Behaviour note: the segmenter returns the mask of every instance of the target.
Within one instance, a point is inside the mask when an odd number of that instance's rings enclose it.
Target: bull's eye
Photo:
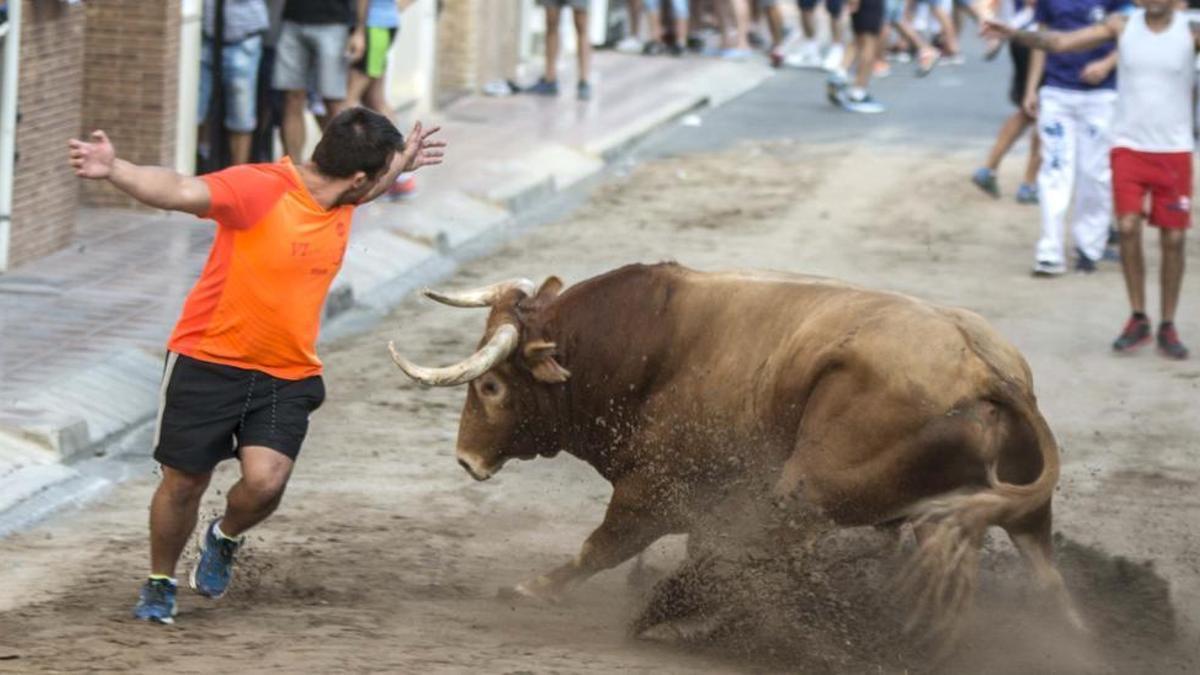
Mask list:
[[[480,382],[479,388],[480,394],[486,398],[495,398],[501,395],[503,391],[502,385],[493,377],[487,377]]]

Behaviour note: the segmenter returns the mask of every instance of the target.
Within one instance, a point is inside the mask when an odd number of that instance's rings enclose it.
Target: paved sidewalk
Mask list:
[[[86,209],[80,212],[77,241],[69,248],[0,276],[0,514],[58,483],[79,476],[78,460],[101,453],[110,441],[154,418],[164,344],[184,298],[203,264],[212,235],[212,224],[186,215]],[[565,81],[561,97],[465,97],[425,122],[442,124],[449,149],[447,164],[418,174],[420,193],[408,203],[378,202],[359,209],[343,271],[336,281],[326,313],[333,321],[350,307],[384,310],[412,289],[422,274],[448,273],[464,252],[510,225],[515,216],[597,172],[623,147],[658,126],[697,106],[720,104],[756,86],[770,74],[762,63],[734,63],[705,59],[640,58],[600,52],[595,58],[596,95],[590,103],[575,101],[573,83]]]

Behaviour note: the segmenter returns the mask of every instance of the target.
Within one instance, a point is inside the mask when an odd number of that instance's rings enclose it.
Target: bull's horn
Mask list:
[[[508,358],[517,348],[519,337],[517,328],[510,324],[503,324],[494,333],[487,343],[471,356],[455,365],[439,368],[426,368],[412,363],[401,356],[396,350],[393,342],[389,342],[388,347],[395,364],[412,379],[430,386],[456,386],[478,378],[500,362]]]
[[[536,289],[536,285],[530,279],[518,278],[493,284],[488,286],[468,290],[453,292],[440,292],[430,289],[425,289],[423,294],[431,299],[450,306],[467,308],[484,307],[492,306],[506,293],[514,288],[522,290],[526,295],[532,295]]]

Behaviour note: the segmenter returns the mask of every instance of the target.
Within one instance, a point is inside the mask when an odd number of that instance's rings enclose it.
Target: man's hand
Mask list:
[[[846,13],[851,15],[857,12],[861,4],[861,0],[848,0],[846,4]]]
[[[442,163],[444,155],[442,148],[446,148],[446,142],[439,140],[430,140],[430,137],[439,131],[440,127],[433,127],[425,131],[419,121],[414,124],[406,140],[402,155],[404,172],[413,172],[425,166],[436,165]]]
[[[1038,115],[1038,95],[1035,91],[1025,96],[1022,106],[1023,111],[1031,118],[1036,119]]]
[[[358,26],[350,33],[346,48],[346,56],[352,63],[358,61],[363,55],[365,51],[365,31],[362,26]]]
[[[1097,85],[1104,81],[1111,73],[1113,69],[1113,64],[1111,60],[1107,58],[1103,58],[1089,63],[1080,71],[1080,79],[1086,83],[1092,85]]]
[[[96,130],[90,135],[90,142],[73,139],[69,140],[69,161],[77,176],[92,179],[106,179],[111,175],[115,159],[115,150],[104,131]]]
[[[1004,22],[993,19],[985,19],[980,24],[979,34],[983,39],[998,40],[1009,40],[1016,34],[1017,30]]]

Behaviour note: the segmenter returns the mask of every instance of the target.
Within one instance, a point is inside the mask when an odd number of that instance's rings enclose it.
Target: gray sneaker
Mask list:
[[[1032,271],[1033,276],[1038,277],[1055,277],[1062,276],[1066,271],[1066,265],[1061,262],[1056,262],[1041,260],[1036,261]]]
[[[577,85],[577,98],[581,101],[589,101],[592,96],[592,86],[586,81],[580,81]]]

